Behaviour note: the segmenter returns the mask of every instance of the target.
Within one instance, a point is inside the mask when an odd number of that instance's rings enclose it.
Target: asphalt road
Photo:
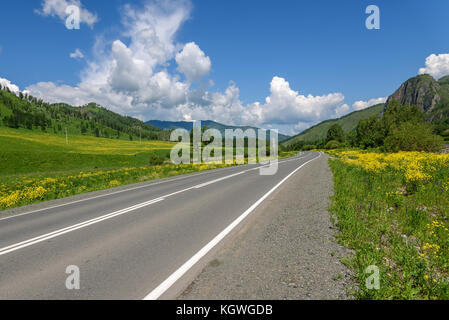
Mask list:
[[[307,164],[320,156],[317,152],[309,152],[296,157],[280,161],[278,172],[272,176],[259,175],[258,165],[248,165],[205,172],[200,174],[170,179],[136,187],[131,186],[124,190],[33,212],[0,219],[0,299],[139,299],[174,298],[192,280],[216,249],[226,241],[231,233],[245,222],[245,218],[277,188],[281,189],[284,182],[298,170],[307,170]],[[79,267],[80,289],[67,290],[66,281],[70,274],[66,273],[68,265]]]

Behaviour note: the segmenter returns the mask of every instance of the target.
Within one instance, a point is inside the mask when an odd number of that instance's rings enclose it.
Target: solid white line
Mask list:
[[[212,240],[185,263],[145,297],[144,300],[156,300],[160,297],[189,270],[224,238],[237,226],[252,212],[271,194],[293,175],[303,167],[309,163],[321,157],[321,151],[318,156],[306,162],[297,168],[276,185],[234,221]]]
[[[172,178],[166,178],[166,180],[157,182],[152,182],[145,185],[126,189],[100,195],[78,200],[58,205],[53,206],[46,208],[37,209],[32,211],[14,215],[7,217],[0,218],[0,221],[6,220],[43,211],[62,207],[78,203],[100,198],[109,196],[125,192],[132,191],[157,185],[165,183],[177,181],[194,177],[202,175],[214,173],[231,169],[240,168],[244,166],[252,165],[254,164],[247,164],[245,165],[228,167],[210,170],[203,172],[185,175],[180,177]],[[289,161],[301,159],[301,157],[297,158],[283,161],[278,163],[288,162]],[[254,171],[261,167],[256,167],[258,168],[253,168]],[[108,189],[98,190],[99,191],[104,191]]]
[[[164,200],[162,197],[158,199],[152,200],[132,207],[114,212],[103,216],[80,223],[75,225],[60,229],[46,234],[11,245],[0,249],[0,256],[4,255],[11,252],[45,241],[62,235],[71,232],[112,218],[141,208]]]
[[[0,248],[0,256],[4,255],[35,244],[45,241],[88,226],[104,221],[150,205],[164,200],[169,197],[194,189],[197,189],[223,180],[228,179],[252,170],[254,169],[249,169],[237,173],[213,180],[209,182],[183,189],[163,196],[158,198],[123,209],[95,218],[70,226],[33,238],[2,248]]]

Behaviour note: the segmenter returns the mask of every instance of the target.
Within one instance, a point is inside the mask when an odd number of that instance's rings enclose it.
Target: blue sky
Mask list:
[[[0,78],[51,102],[62,101],[79,104],[95,101],[114,111],[138,117],[144,120],[156,119],[175,120],[207,118],[232,124],[253,125],[276,128],[290,134],[298,132],[317,122],[365,107],[388,96],[405,80],[418,74],[420,67],[439,78],[449,70],[448,63],[449,2],[444,0],[425,1],[413,0],[365,1],[361,0],[327,1],[200,0],[196,1],[52,0],[17,0],[2,3],[0,14]],[[67,30],[61,6],[75,4],[82,9],[80,30]],[[369,30],[365,28],[366,8],[370,3],[380,7],[380,30]],[[69,57],[77,48],[83,57]],[[435,59],[425,60],[433,54]]]

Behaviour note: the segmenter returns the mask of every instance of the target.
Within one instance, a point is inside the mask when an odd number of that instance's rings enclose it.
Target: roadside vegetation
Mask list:
[[[438,153],[443,147],[443,138],[436,134],[435,126],[426,122],[423,112],[415,106],[405,105],[392,101],[382,115],[360,120],[356,128],[345,135],[341,127],[335,124],[329,128],[325,139],[315,144],[331,154],[330,165],[334,175],[335,190],[330,209],[337,221],[339,230],[337,238],[340,243],[354,252],[351,256],[345,258],[344,262],[355,271],[358,289],[354,294],[358,299],[449,299],[449,155]],[[380,273],[380,289],[374,289],[366,285],[367,278],[372,274],[370,266],[378,266]]]
[[[357,298],[366,299],[449,299],[449,155],[420,152],[378,153],[352,150],[354,151],[330,151],[331,157],[330,164],[334,174],[335,188],[331,210],[338,220],[338,225],[340,232],[337,236],[340,243],[354,251],[354,255],[344,260],[354,270],[359,284],[359,290],[355,293]],[[364,285],[369,274],[365,273],[366,267],[374,265],[380,269],[380,290],[369,289]]]
[[[135,141],[101,138],[93,136],[79,135],[68,135],[68,142],[65,136],[20,128],[16,129],[5,127],[0,127],[0,160],[2,164],[0,168],[0,211],[38,202],[56,199],[83,193],[116,187],[129,184],[230,166],[222,163],[206,164],[189,164],[175,165],[169,162],[171,150],[175,143],[164,141]],[[280,153],[279,158],[294,156],[297,152],[291,151]],[[245,148],[245,155],[249,152]]]
[[[106,170],[90,170],[68,173],[63,172],[57,173],[50,173],[27,175],[17,175],[2,177],[0,184],[0,209],[8,209],[37,202],[51,200],[88,192],[111,188],[134,183],[203,171],[230,166],[223,164],[182,164],[180,165],[168,164],[162,165],[134,167],[128,167]]]

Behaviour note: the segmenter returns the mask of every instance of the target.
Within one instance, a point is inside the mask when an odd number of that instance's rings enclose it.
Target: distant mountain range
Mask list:
[[[325,138],[328,130],[332,124],[337,123],[341,125],[345,133],[355,129],[359,121],[370,117],[373,115],[377,115],[381,116],[393,99],[404,105],[407,104],[418,106],[424,113],[427,121],[444,128],[449,129],[449,76],[444,77],[437,81],[431,75],[425,74],[407,79],[387,100],[386,104],[380,104],[367,108],[363,110],[354,112],[337,119],[327,120],[316,125],[287,140],[283,141],[282,145],[287,146],[298,141],[313,142]]]
[[[145,123],[154,127],[165,130],[169,130],[181,128],[185,129],[189,131],[193,128],[193,122],[185,121],[170,121],[152,120]],[[241,129],[244,131],[249,129],[259,130],[257,127],[245,126],[234,126],[222,124],[214,121],[208,120],[202,120],[201,123],[203,127],[206,126],[212,129],[216,129],[220,131],[223,136],[225,135],[225,130],[230,129],[234,130],[237,129]],[[284,135],[279,133],[278,138],[280,142],[284,141],[290,138],[290,136]]]

